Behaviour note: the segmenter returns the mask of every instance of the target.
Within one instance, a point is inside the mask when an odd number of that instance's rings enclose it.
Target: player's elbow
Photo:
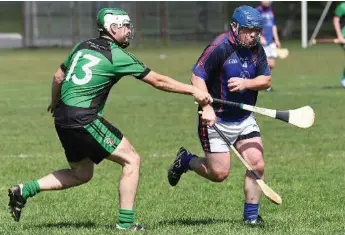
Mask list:
[[[193,86],[197,86],[199,88],[206,87],[206,85],[205,80],[204,80],[201,78],[193,74],[191,79],[191,83]]]
[[[334,18],[333,16],[333,25],[336,31],[338,27],[339,29],[340,27],[340,18],[335,16]]]
[[[191,78],[191,84],[194,85],[197,83],[197,79],[198,79],[193,73],[193,76]]]
[[[271,87],[271,76],[264,76],[261,78],[261,82],[259,86],[260,86],[260,90],[263,89],[267,89]]]
[[[60,84],[62,83],[65,77],[65,75],[64,71],[61,70],[63,69],[59,68],[54,75],[53,82],[53,83]]]
[[[158,75],[154,77],[151,81],[151,85],[157,89],[163,90],[163,89],[165,86],[165,80],[163,75],[157,74]]]
[[[57,84],[61,84],[63,82],[64,78],[63,76],[55,74],[53,80],[53,82]]]
[[[271,87],[271,76],[267,76],[265,80],[265,89],[267,89]]]

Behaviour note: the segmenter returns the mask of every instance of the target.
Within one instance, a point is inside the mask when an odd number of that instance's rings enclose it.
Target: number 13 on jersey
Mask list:
[[[73,60],[72,64],[66,77],[67,82],[68,81],[72,78],[73,83],[74,83],[77,85],[83,85],[87,83],[91,80],[92,76],[92,72],[91,67],[92,67],[98,64],[101,60],[101,59],[96,57],[89,54],[81,55],[83,54],[80,50],[75,56]],[[85,74],[84,77],[80,78],[75,75],[77,74],[75,74],[72,76],[71,76],[74,70],[75,70],[75,66],[77,65],[78,61],[81,56],[86,59],[90,61],[89,62],[83,65],[81,68]]]

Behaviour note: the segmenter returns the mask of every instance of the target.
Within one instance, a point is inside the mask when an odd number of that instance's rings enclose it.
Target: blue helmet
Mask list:
[[[241,6],[237,8],[236,8],[233,14],[232,18],[232,22],[236,24],[237,26],[237,31],[235,35],[236,40],[239,45],[249,48],[256,45],[260,40],[261,33],[258,33],[255,37],[254,42],[250,44],[246,42],[241,41],[238,36],[241,27],[245,27],[246,28],[262,30],[263,28],[263,17],[262,17],[260,12],[257,10],[249,6]]]
[[[244,5],[237,8],[235,10],[232,16],[232,21],[238,24],[239,27],[255,28],[262,29],[263,27],[263,17],[262,17],[260,12],[254,8],[247,6]]]

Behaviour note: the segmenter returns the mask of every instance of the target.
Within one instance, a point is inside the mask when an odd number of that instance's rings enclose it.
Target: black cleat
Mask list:
[[[264,221],[260,215],[258,215],[257,219],[253,220],[243,220],[245,225],[248,225],[254,227],[263,227],[265,226]]]
[[[191,154],[188,150],[183,147],[181,147],[177,153],[177,154],[176,158],[171,166],[168,171],[168,180],[170,185],[172,186],[176,186],[178,183],[183,173],[187,172],[187,170],[183,169],[181,163],[181,159],[189,154]]]
[[[147,230],[147,227],[144,226],[139,224],[134,224],[131,226],[127,228],[124,228],[117,224],[116,227],[117,229],[122,230]]]
[[[8,189],[9,202],[8,207],[9,205],[10,212],[12,216],[16,222],[19,222],[21,214],[22,209],[24,208],[26,203],[26,199],[21,195],[21,189],[19,185],[15,185]]]

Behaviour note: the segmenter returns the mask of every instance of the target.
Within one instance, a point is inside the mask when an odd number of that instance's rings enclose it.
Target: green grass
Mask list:
[[[344,234],[344,137],[344,89],[340,88],[339,81],[344,61],[342,50],[334,45],[319,45],[303,51],[297,43],[284,45],[290,48],[290,56],[285,60],[277,60],[277,68],[273,72],[273,86],[276,92],[259,94],[258,106],[283,109],[296,108],[307,104],[312,106],[316,113],[316,123],[312,128],[304,130],[266,117],[256,115],[261,128],[265,149],[266,183],[282,196],[283,204],[279,207],[262,198],[261,213],[267,224],[265,229],[253,229],[245,227],[241,224],[243,202],[242,185],[244,166],[234,157],[232,161],[232,171],[230,177],[221,184],[211,183],[192,173],[183,176],[181,183],[175,188],[169,187],[166,178],[167,170],[178,148],[183,145],[198,154],[202,154],[195,127],[196,108],[191,97],[162,92],[127,76],[113,88],[105,110],[105,117],[122,130],[142,157],[141,178],[136,206],[136,216],[138,221],[150,227],[148,234],[268,234],[276,235],[317,234]],[[68,166],[54,129],[52,117],[45,111],[50,99],[51,77],[69,50],[54,49],[50,50],[1,50],[2,74],[0,78],[0,138],[0,193],[0,234],[33,234],[37,235],[56,234],[123,234],[128,232],[114,231],[112,227],[117,221],[117,188],[121,167],[108,161],[96,167],[93,180],[86,185],[64,191],[42,193],[29,200],[19,223],[14,222],[7,211],[7,188],[13,184],[39,178],[54,170]],[[154,50],[144,49],[132,50],[136,55],[154,70],[188,83],[191,75],[190,68],[204,47],[195,46],[187,48],[161,47]],[[164,61],[159,58],[160,53],[168,56]]]

